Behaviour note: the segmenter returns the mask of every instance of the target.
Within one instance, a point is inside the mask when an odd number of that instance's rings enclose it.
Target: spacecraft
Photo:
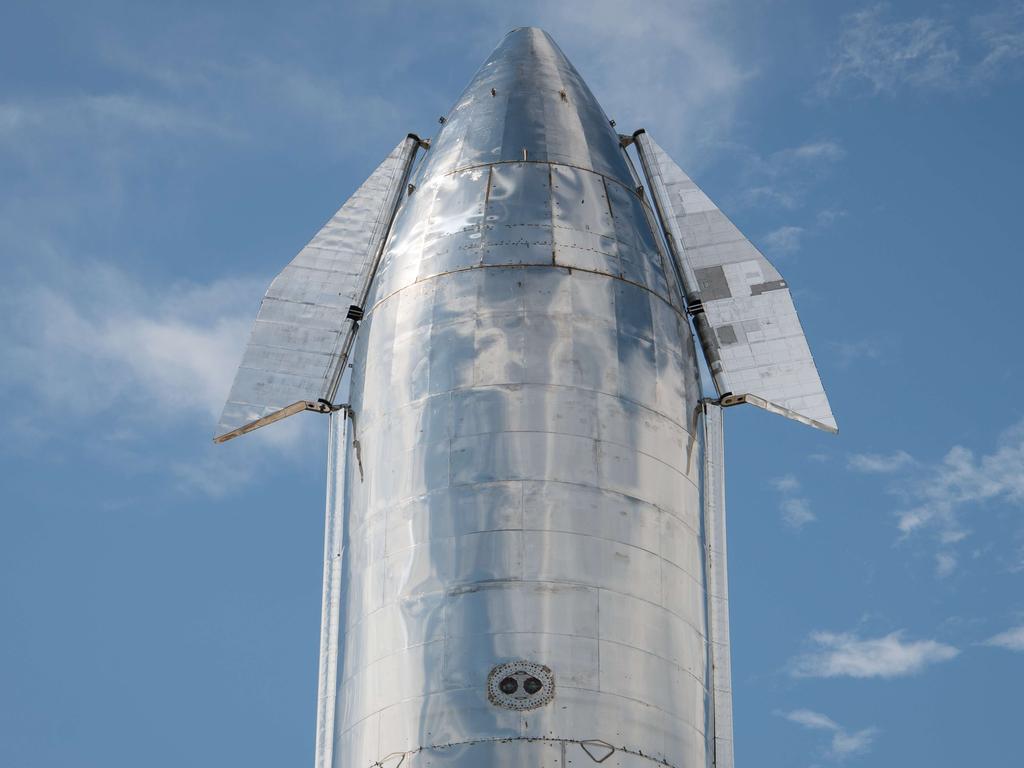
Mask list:
[[[724,480],[723,410],[745,402],[834,433],[837,428],[784,278],[644,130],[621,135],[548,33],[520,27],[503,38],[428,141],[410,133],[268,287],[214,439],[219,443],[306,410],[329,415],[329,449],[321,639],[315,752],[316,768],[438,768],[733,767]],[[713,379],[714,395],[702,392],[701,365]]]

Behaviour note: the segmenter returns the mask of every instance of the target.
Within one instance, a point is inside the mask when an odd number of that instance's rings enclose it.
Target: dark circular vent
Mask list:
[[[524,661],[514,661],[498,665],[491,670],[487,683],[489,701],[497,706],[514,710],[529,710],[545,705],[553,699],[555,691],[554,675],[548,667],[534,662]]]

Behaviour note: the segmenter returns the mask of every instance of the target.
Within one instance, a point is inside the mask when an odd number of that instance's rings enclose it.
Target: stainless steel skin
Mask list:
[[[704,554],[700,392],[693,340],[666,254],[662,252],[614,131],[586,85],[548,36],[538,29],[518,29],[507,35],[452,108],[394,222],[351,359],[352,441],[347,464],[337,462],[347,494],[340,576],[337,696],[332,764],[341,768],[430,766],[434,768],[613,766],[707,766],[713,756]],[[499,663],[529,661],[551,670],[554,698],[537,708],[506,709],[488,696],[488,675]]]

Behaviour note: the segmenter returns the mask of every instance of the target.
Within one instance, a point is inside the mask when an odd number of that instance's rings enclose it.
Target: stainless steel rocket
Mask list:
[[[715,766],[733,766],[721,408],[747,402],[834,432],[835,424],[786,286],[778,272],[644,131],[619,136],[581,77],[545,32],[523,27],[510,32],[478,71],[431,142],[408,136],[270,285],[218,429],[218,443],[305,409],[330,414],[329,472],[316,756],[316,768],[463,768]],[[715,381],[716,397],[702,397],[697,348]],[[337,391],[347,367],[352,375],[347,393]]]

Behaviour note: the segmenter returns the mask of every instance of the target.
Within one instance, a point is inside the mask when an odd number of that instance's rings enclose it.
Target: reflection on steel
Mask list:
[[[753,395],[755,404],[767,403],[776,414],[793,415],[803,422],[833,432],[838,431],[786,283],[778,272],[697,186],[645,132],[640,131],[634,136],[671,252],[679,263],[688,306],[694,317],[709,366],[720,395]]]
[[[402,197],[363,302],[344,297],[315,317],[326,326],[344,328],[350,302],[364,313],[350,356],[349,406],[332,414],[316,767],[566,768],[602,762],[626,768],[732,766],[721,407],[702,400],[696,352],[687,312],[688,279],[662,244],[654,211],[612,125],[574,68],[544,31],[524,27],[508,33],[446,116],[415,178],[393,170]],[[334,391],[314,396],[305,389],[296,400],[329,409]]]

